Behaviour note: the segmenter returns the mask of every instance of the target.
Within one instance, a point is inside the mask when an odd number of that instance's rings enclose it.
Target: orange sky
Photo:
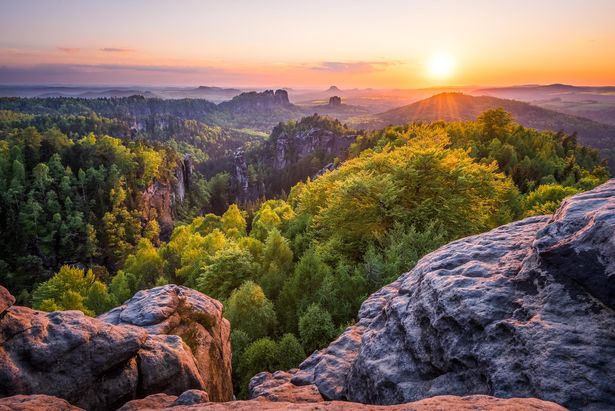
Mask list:
[[[0,84],[71,84],[210,85],[256,87],[321,87],[333,84],[344,87],[414,88],[448,84],[461,85],[497,85],[534,83],[615,84],[615,1],[607,0],[473,0],[381,0],[377,1],[323,0],[300,1],[252,0],[209,1],[205,0],[142,0],[98,2],[75,0],[0,2]],[[434,76],[429,69],[433,56],[444,54],[455,63],[449,76]]]

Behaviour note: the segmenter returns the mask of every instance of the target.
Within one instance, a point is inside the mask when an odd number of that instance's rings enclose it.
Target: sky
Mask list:
[[[450,85],[494,86],[499,85],[561,83],[585,85],[615,85],[615,0],[299,0],[113,0],[99,1],[77,0],[0,0],[0,84],[131,85],[201,85],[247,87],[324,87],[334,84],[340,87],[415,88]]]

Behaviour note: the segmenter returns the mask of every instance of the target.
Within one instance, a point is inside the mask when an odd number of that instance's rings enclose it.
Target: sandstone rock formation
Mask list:
[[[269,110],[278,107],[285,107],[290,108],[294,106],[289,102],[288,91],[281,89],[279,89],[274,92],[273,90],[266,90],[262,92],[244,92],[228,101],[218,104],[220,109],[238,113],[257,110]]]
[[[331,97],[330,97],[328,105],[331,106],[340,106],[342,102],[342,101],[341,97],[337,96],[333,96]]]
[[[162,409],[180,406],[189,406],[199,404],[203,404],[209,402],[208,395],[206,392],[199,390],[188,390],[178,396],[169,395],[162,393],[151,395],[145,398],[131,401],[125,404],[119,409],[116,411],[132,411],[152,409]]]
[[[296,370],[292,370],[289,372],[278,371],[274,373],[262,372],[252,378],[249,385],[249,398],[254,399],[262,399],[279,402],[306,403],[311,403],[322,402],[324,400],[317,387],[313,384],[301,386],[296,386],[290,382],[293,375]]]
[[[291,382],[296,386],[315,386],[327,400],[344,400],[375,404],[398,404],[439,395],[489,394],[498,397],[534,397],[558,403],[572,409],[599,410],[615,408],[615,318],[613,293],[615,258],[615,179],[594,190],[569,198],[553,216],[534,217],[498,228],[487,233],[455,241],[424,257],[413,270],[371,296],[361,307],[357,322],[328,347],[313,354],[292,373]],[[258,375],[253,382],[252,392],[259,392],[259,385],[271,380]]]
[[[230,324],[222,315],[222,304],[218,301],[189,288],[175,285],[166,285],[152,289],[140,291],[122,305],[98,317],[99,320],[116,325],[133,325],[143,328],[150,334],[163,336],[169,334],[180,336],[189,346],[205,389],[212,401],[228,401],[232,399]]]
[[[308,403],[276,402],[263,400],[237,401],[222,403],[202,403],[191,406],[182,406],[173,401],[175,397],[162,395],[151,395],[143,400],[136,400],[128,403],[118,411],[143,411],[147,410],[194,411],[200,410],[205,411],[250,411],[297,410],[316,411],[320,410],[335,411],[445,411],[453,410],[462,411],[565,411],[565,408],[553,403],[531,398],[523,398],[503,399],[480,395],[463,397],[449,396],[440,396],[426,399],[416,402],[397,405],[381,406],[336,401],[330,402]]]
[[[142,193],[142,208],[143,218],[147,220],[156,219],[160,226],[160,232],[161,238],[165,239],[169,237],[172,231],[174,224],[174,219],[178,207],[183,203],[186,193],[189,189],[194,169],[191,155],[187,154],[183,159],[179,161],[174,172],[175,176],[174,181],[156,181],[149,185]]]
[[[5,311],[9,308],[15,303],[15,299],[4,287],[0,286],[0,317],[1,319]]]
[[[64,399],[46,395],[17,395],[12,397],[0,398],[0,411],[39,411],[43,410],[48,411],[83,411],[83,409],[72,405]]]
[[[88,317],[79,311],[43,312],[13,305],[0,315],[0,397],[22,394],[45,394],[64,398],[72,404],[90,410],[116,409],[127,401],[160,392],[177,395],[188,389],[211,389],[211,396],[222,400],[231,399],[229,325],[221,316],[222,308],[220,303],[192,290],[170,285],[138,293],[124,305],[98,319]],[[8,292],[0,286],[0,300],[6,306]],[[178,335],[166,335],[172,332]]]
[[[327,156],[344,156],[351,143],[355,140],[355,136],[347,135],[339,135],[330,130],[314,127],[294,134],[290,134],[283,132],[276,134],[273,168],[277,170],[282,170],[316,152],[321,152]]]
[[[265,192],[265,187],[263,181],[251,181],[248,171],[248,166],[244,149],[240,148],[234,152],[233,158],[234,162],[233,185],[233,189],[237,196],[236,200],[240,203],[244,203],[255,200],[264,196]]]

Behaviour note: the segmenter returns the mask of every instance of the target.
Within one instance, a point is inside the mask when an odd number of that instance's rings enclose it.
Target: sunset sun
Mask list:
[[[451,77],[454,72],[455,68],[455,61],[449,54],[442,53],[432,55],[427,65],[428,72],[429,76],[433,78],[442,80]]]

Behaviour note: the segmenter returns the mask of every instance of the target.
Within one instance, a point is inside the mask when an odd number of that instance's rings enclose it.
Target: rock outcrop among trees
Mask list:
[[[228,321],[222,319],[222,304],[193,290],[177,286],[164,286],[138,293],[123,305],[97,319],[86,316],[81,311],[58,311],[47,313],[20,306],[11,306],[13,300],[5,289],[0,286],[0,293],[3,309],[0,315],[0,397],[22,394],[43,394],[60,397],[77,406],[90,410],[104,410],[115,409],[130,400],[161,392],[177,396],[189,389],[210,390],[212,399],[220,401],[232,399],[232,386],[230,378],[230,346]]]
[[[122,305],[98,317],[99,320],[115,325],[134,325],[144,328],[148,333],[156,335],[175,335],[180,337],[189,347],[209,398],[213,401],[228,401],[232,399],[230,328],[229,322],[222,315],[222,304],[218,301],[190,288],[174,285],[168,285],[140,291]]]
[[[567,199],[553,216],[537,216],[503,226],[486,233],[455,241],[424,257],[413,270],[369,297],[361,307],[357,322],[326,348],[313,354],[291,373],[290,382],[302,390],[313,384],[326,400],[343,400],[374,404],[398,404],[439,395],[492,395],[498,397],[534,397],[554,402],[573,409],[600,410],[615,407],[615,392],[612,387],[615,367],[615,324],[613,282],[615,235],[615,179],[595,189]],[[270,376],[259,374],[252,380],[251,393],[259,392],[259,382],[271,384]]]

